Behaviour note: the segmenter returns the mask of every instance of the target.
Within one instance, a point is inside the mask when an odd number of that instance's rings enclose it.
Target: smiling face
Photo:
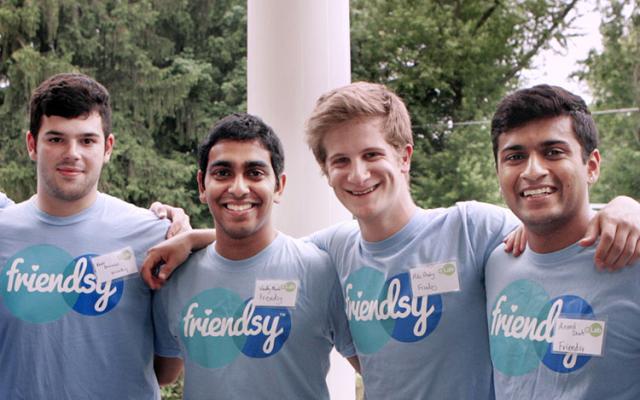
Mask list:
[[[217,142],[209,151],[207,170],[198,172],[198,182],[201,202],[207,204],[214,218],[217,231],[217,249],[223,254],[228,245],[237,246],[242,241],[245,257],[253,255],[269,244],[276,235],[271,216],[272,204],[279,202],[285,183],[285,176],[276,177],[270,161],[270,154],[258,140],[238,141],[225,139]]]
[[[579,231],[589,221],[589,202],[588,187],[598,179],[600,155],[595,149],[584,163],[582,156],[582,149],[574,133],[571,118],[565,116],[535,120],[502,134],[498,137],[497,160],[497,171],[502,193],[508,206],[520,219],[529,231],[539,235],[550,233]]]
[[[73,214],[91,205],[97,196],[97,186],[103,165],[110,159],[114,141],[113,134],[105,137],[100,116],[96,111],[87,115],[69,119],[58,116],[43,116],[37,137],[30,132],[27,133],[27,146],[31,159],[37,162],[37,184],[38,204],[42,210],[53,215],[63,216]]]
[[[341,203],[358,219],[365,237],[370,236],[366,230],[383,229],[389,232],[378,232],[383,238],[400,229],[408,220],[415,206],[409,192],[407,179],[409,171],[412,146],[408,144],[399,152],[384,139],[381,118],[357,118],[337,125],[327,131],[322,140],[327,155],[324,168],[330,185]]]

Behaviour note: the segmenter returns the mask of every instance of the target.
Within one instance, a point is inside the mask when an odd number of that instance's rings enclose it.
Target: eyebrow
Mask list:
[[[568,145],[568,142],[567,142],[563,140],[549,140],[542,142],[542,143],[540,147],[548,147],[558,145]],[[509,146],[504,148],[500,150],[500,152],[515,151],[521,151],[525,149],[525,146],[518,144],[514,144],[516,145]]]
[[[263,161],[254,160],[252,161],[247,161],[243,164],[245,169],[258,168],[268,168],[268,164]],[[217,160],[219,161],[214,161],[209,165],[209,169],[217,167],[231,168],[233,164],[229,161],[223,160]]]
[[[64,136],[68,135],[66,133],[53,130],[45,131],[43,135],[56,136]],[[92,136],[90,137],[96,136],[100,136],[100,134],[93,132],[85,132],[78,135],[83,137]]]

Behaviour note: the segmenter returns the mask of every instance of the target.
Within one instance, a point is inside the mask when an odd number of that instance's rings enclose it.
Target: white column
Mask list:
[[[348,0],[248,0],[248,112],[259,116],[272,126],[283,142],[285,153],[285,169],[287,180],[283,201],[275,209],[276,226],[282,231],[296,237],[305,235],[339,221],[349,219],[350,215],[335,198],[304,140],[304,123],[320,94],[350,82],[349,9]],[[352,369],[335,351],[332,355],[332,365],[328,379],[332,399],[355,399],[355,381]]]

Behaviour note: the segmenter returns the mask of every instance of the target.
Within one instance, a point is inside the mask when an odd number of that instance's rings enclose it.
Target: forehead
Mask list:
[[[530,147],[543,145],[550,142],[557,141],[562,141],[572,145],[580,146],[574,131],[571,117],[567,116],[558,116],[560,117],[547,118],[531,121],[519,127],[510,130],[502,134],[498,138],[498,147],[500,151],[515,146],[528,146]]]
[[[259,140],[253,140],[241,141],[224,139],[215,143],[211,148],[209,152],[209,164],[215,162],[224,161],[233,164],[243,165],[249,162],[263,162],[270,166],[270,153]]]
[[[387,142],[383,127],[383,119],[380,117],[360,117],[336,125],[327,131],[323,139],[323,145],[328,157],[340,153],[358,152],[373,147],[379,147],[392,146]]]
[[[41,123],[38,135],[56,133],[54,134],[71,135],[85,135],[90,134],[104,137],[104,131],[102,125],[102,118],[96,111],[73,118],[67,118],[55,115],[47,116],[43,115],[41,118]]]

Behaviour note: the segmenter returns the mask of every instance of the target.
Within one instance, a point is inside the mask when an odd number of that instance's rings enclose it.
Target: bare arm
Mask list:
[[[357,356],[348,357],[347,359],[348,361],[352,366],[356,372],[361,373],[361,370],[358,356],[356,355]]]
[[[170,358],[158,356],[156,355],[154,358],[154,369],[158,382],[160,386],[168,385],[174,383],[177,379],[182,371],[183,367],[183,361],[179,358]]]
[[[173,271],[187,259],[192,250],[197,250],[207,246],[215,240],[215,230],[211,229],[197,229],[181,233],[160,243],[148,250],[147,255],[141,268],[141,276],[150,288],[155,289],[162,287]]]

